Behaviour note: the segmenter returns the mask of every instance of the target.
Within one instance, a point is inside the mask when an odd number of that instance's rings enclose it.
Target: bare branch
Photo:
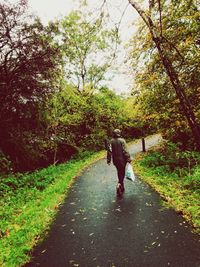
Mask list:
[[[142,10],[140,6],[134,1],[132,0],[128,0],[129,2],[133,7],[139,14],[148,27],[149,27],[149,21],[150,17],[148,16],[147,15],[144,10]]]
[[[121,27],[122,20],[129,5],[129,3],[128,3],[123,11],[120,19],[118,23],[117,22],[116,31],[116,39],[115,46],[113,54],[113,56],[109,65],[110,66],[112,66],[112,63],[114,59],[116,56],[116,52],[118,47],[118,43],[117,41],[119,38],[119,34],[118,36],[120,25]]]
[[[150,16],[146,14],[147,13],[143,10],[141,8],[136,2],[132,0],[128,0],[129,2],[138,13],[145,23],[149,29],[150,33],[151,33],[152,39],[156,39],[157,37],[157,35],[155,31],[155,27],[153,22]]]
[[[128,3],[123,11],[120,19],[118,23],[118,29],[119,29],[123,18],[126,11],[129,5],[129,3]]]
[[[160,34],[162,38],[163,29],[162,28],[162,15],[161,4],[160,0],[158,0],[158,4],[159,16],[160,30]]]
[[[154,0],[149,0],[149,12],[151,18],[151,16],[152,10],[154,6]]]

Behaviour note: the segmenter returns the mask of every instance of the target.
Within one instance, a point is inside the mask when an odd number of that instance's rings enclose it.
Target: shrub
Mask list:
[[[148,167],[153,167],[157,168],[158,167],[162,167],[163,172],[175,172],[179,177],[183,177],[189,175],[190,175],[194,172],[195,168],[199,163],[200,165],[200,153],[199,153],[195,151],[181,151],[181,150],[178,145],[170,142],[165,142],[161,147],[147,152],[147,156],[143,158],[142,163],[143,164]]]
[[[0,174],[6,174],[10,172],[11,170],[11,162],[7,159],[3,153],[0,153]]]

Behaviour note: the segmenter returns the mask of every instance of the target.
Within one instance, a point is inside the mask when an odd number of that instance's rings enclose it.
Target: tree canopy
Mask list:
[[[57,76],[59,71],[60,54],[59,51],[54,43],[50,28],[45,28],[38,18],[31,17],[27,11],[27,4],[23,1],[12,5],[5,1],[0,6],[0,46],[1,50],[0,63],[0,123],[1,121],[0,146],[1,150],[13,161],[18,162],[18,158],[19,154],[24,154],[23,146],[27,143],[31,144],[32,134],[37,134],[40,129],[40,110],[46,100],[48,95],[54,90],[53,83]],[[26,154],[23,156],[26,158]]]
[[[79,11],[72,11],[69,16],[63,18],[59,23],[58,30],[58,34],[62,47],[65,75],[78,91],[83,94],[91,94],[98,87],[99,83],[105,78],[104,76],[107,70],[110,66],[114,51],[113,50],[113,42],[119,42],[117,32],[113,29],[106,29],[104,25],[104,20],[102,16],[96,19],[92,18],[87,13],[87,16]]]

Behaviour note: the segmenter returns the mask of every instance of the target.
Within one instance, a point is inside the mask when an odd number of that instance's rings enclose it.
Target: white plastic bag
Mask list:
[[[125,169],[125,178],[131,180],[131,181],[135,181],[135,177],[132,166],[130,163],[127,163]]]

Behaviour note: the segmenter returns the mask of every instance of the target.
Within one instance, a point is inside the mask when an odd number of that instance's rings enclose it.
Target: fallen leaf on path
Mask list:
[[[86,212],[85,211],[85,209],[80,209],[79,211],[82,213]]]
[[[70,229],[71,232],[74,236],[75,233],[73,229]]]
[[[119,208],[115,209],[116,211],[121,212],[121,210],[122,209]]]
[[[151,207],[152,207],[152,204],[150,203],[146,203],[146,206]]]

